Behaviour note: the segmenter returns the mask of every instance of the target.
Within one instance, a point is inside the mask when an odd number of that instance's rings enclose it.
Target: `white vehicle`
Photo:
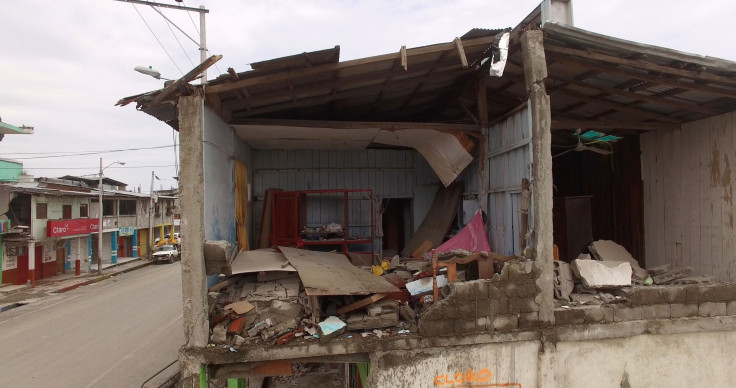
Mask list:
[[[153,253],[152,257],[153,263],[163,260],[170,262],[168,263],[173,263],[175,259],[179,259],[179,252],[175,246],[171,244],[165,244],[159,247],[158,247],[157,251]]]

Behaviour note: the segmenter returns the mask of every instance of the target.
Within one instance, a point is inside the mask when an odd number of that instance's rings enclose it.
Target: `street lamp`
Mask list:
[[[107,168],[115,164],[125,165],[125,162],[116,161],[107,166],[103,168],[103,162],[101,157],[100,160],[99,185],[99,190],[98,199],[99,203],[98,238],[98,256],[97,260],[98,268],[98,275],[102,275],[102,251],[103,253],[102,244],[103,218],[103,171]]]
[[[150,66],[147,67],[143,66],[137,66],[133,68],[136,71],[143,74],[148,75],[156,79],[162,79],[167,81],[171,81],[171,79],[169,79],[161,77],[161,73]]]

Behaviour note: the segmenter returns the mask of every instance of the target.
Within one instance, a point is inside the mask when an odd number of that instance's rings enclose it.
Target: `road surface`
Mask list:
[[[180,263],[152,265],[59,295],[49,297],[37,302],[0,313],[0,386],[11,387],[139,387],[141,383],[177,358],[178,350],[184,341],[182,319]]]

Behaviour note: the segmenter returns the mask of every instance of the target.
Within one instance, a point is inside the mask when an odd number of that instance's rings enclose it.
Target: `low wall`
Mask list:
[[[736,361],[736,353],[727,345],[736,342],[736,321],[731,317],[683,319],[660,326],[658,330],[675,332],[670,334],[644,334],[629,336],[620,336],[630,331],[647,330],[631,322],[618,324],[588,325],[567,331],[563,330],[540,340],[493,343],[396,352],[378,352],[371,355],[372,367],[370,377],[370,388],[455,387],[517,387],[521,388],[584,387],[676,387],[697,386],[720,387],[732,386],[736,378],[736,370],[731,367]],[[719,328],[729,327],[724,331],[691,332],[687,333],[678,331],[697,330],[698,327]]]

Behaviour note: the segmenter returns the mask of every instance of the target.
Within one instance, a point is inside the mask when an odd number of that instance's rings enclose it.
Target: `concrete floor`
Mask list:
[[[180,264],[150,266],[61,294],[49,296],[30,304],[0,313],[0,374],[3,386],[118,387],[135,387],[177,358],[178,349],[184,342],[182,322]]]

